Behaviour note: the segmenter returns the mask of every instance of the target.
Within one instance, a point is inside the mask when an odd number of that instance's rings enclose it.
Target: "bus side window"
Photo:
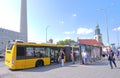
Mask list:
[[[43,49],[41,46],[40,51],[40,57],[44,57],[45,55],[44,47]]]
[[[26,47],[26,57],[29,58],[33,58],[34,56],[34,51],[33,47]]]
[[[35,47],[35,56],[38,57],[39,57],[40,54],[39,49],[38,47]]]
[[[41,47],[36,47],[35,50],[35,56],[41,58],[39,57],[43,57],[42,51]]]
[[[25,50],[24,46],[17,46],[17,57],[16,58],[17,60],[21,59],[25,59]]]
[[[46,48],[46,54],[45,52],[46,57],[50,57],[50,48]]]

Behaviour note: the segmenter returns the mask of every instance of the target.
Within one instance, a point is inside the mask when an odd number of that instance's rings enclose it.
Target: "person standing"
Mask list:
[[[117,66],[115,61],[114,52],[110,49],[108,49],[108,60],[110,64],[111,69],[113,69],[113,67],[112,62],[116,68]]]
[[[117,49],[115,54],[116,54],[117,59],[119,56],[119,50]]]
[[[61,54],[58,54],[58,63],[61,63]]]
[[[87,64],[88,60],[88,52],[84,50],[83,49],[82,56],[84,65],[85,64]]]
[[[73,64],[75,64],[74,56],[74,52],[72,51],[70,55],[71,55],[71,59]]]
[[[65,55],[63,51],[64,50],[60,50],[61,58],[61,66],[64,66],[64,55]]]

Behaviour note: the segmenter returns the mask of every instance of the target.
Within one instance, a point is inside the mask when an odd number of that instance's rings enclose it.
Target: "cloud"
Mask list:
[[[55,44],[59,41],[61,40],[58,38],[54,38],[53,41],[54,45]]]
[[[70,34],[72,32],[64,32],[64,34]]]
[[[78,15],[74,13],[72,16],[75,17]]]
[[[115,3],[113,2],[112,1],[111,6],[115,6]]]
[[[68,39],[72,39],[69,37],[65,37],[64,40]]]
[[[89,28],[81,28],[83,27],[77,29],[77,34],[89,34],[93,32],[93,30]]]
[[[69,32],[64,32],[64,34],[74,34],[75,32],[76,31],[73,31]]]
[[[120,31],[120,26],[116,28],[113,28],[113,31]]]
[[[78,39],[91,39],[93,38],[87,37],[81,37]]]
[[[114,28],[113,31],[117,31],[117,28]]]
[[[59,21],[59,24],[64,24],[64,21]]]

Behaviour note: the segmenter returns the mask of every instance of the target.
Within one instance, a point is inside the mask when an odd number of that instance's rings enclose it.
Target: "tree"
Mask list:
[[[58,41],[57,44],[58,45],[70,45],[76,43],[75,41],[70,39],[66,39],[66,40],[63,41],[63,40]]]
[[[61,40],[57,42],[57,45],[64,45],[65,44],[63,40]]]

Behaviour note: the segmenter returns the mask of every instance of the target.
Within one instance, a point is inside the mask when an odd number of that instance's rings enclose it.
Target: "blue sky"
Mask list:
[[[109,37],[110,43],[117,43],[117,40],[116,31],[119,35],[120,31],[120,4],[119,6],[120,2],[119,0],[27,0],[27,11],[28,17],[27,15],[28,21],[28,40],[34,42],[46,42],[46,27],[48,26],[47,30],[48,34],[47,35],[47,39],[48,39],[52,38],[54,41],[55,42],[69,38],[76,41],[78,37],[82,39],[87,38],[87,39],[91,38],[90,39],[94,38],[94,34],[95,28],[98,22],[101,32],[103,39],[103,43],[105,44],[107,43],[106,30],[106,18],[104,10],[106,10],[107,14],[106,12],[108,23],[108,27]],[[0,0],[0,27],[16,31],[19,31],[20,27],[20,2],[21,4],[20,0]]]

